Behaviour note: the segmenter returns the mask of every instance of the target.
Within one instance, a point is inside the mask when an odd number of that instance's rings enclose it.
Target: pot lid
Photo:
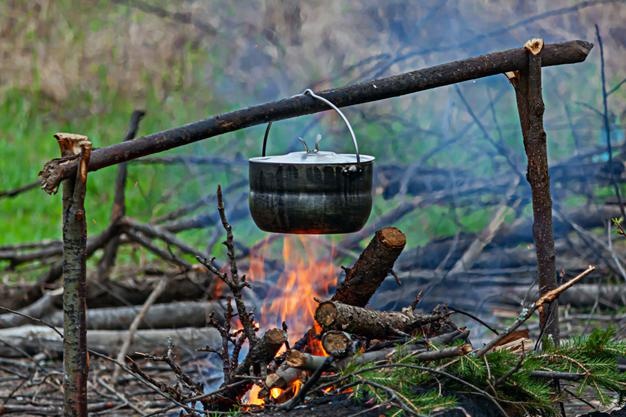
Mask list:
[[[302,151],[298,152],[292,152],[288,154],[249,158],[250,163],[251,162],[285,164],[318,164],[322,165],[337,164],[355,164],[357,161],[355,154],[336,154],[335,152],[325,151],[309,152]],[[360,163],[372,162],[375,158],[373,156],[360,154]]]

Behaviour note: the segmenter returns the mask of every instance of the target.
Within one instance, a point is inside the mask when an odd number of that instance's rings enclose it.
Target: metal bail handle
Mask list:
[[[360,165],[360,155],[358,147],[358,143],[354,132],[351,125],[345,115],[341,111],[338,107],[328,100],[314,93],[311,89],[307,89],[301,95],[308,95],[318,100],[323,102],[329,106],[337,112],[346,125],[349,131],[355,148],[356,154],[356,161],[357,165]],[[266,147],[268,136],[272,123],[271,120],[268,124],[264,135],[262,152],[262,156],[266,156]]]

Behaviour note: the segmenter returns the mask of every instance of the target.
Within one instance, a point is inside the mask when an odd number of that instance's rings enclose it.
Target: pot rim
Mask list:
[[[264,156],[249,158],[249,163],[272,164],[295,165],[336,165],[357,164],[356,154],[337,154],[333,152],[327,152],[321,151],[319,152],[292,152],[287,154],[279,155]],[[374,161],[375,157],[370,155],[360,154],[360,161],[358,164],[368,164]]]

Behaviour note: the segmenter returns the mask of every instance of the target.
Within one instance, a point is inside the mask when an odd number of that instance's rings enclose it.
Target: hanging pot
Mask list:
[[[265,156],[266,143],[270,125],[265,135],[262,156],[249,159],[249,177],[250,187],[249,204],[252,217],[259,228],[265,231],[279,233],[310,234],[328,234],[356,232],[361,229],[369,217],[372,206],[372,174],[374,157],[360,154],[356,138],[348,120],[336,106],[324,98],[315,94],[310,90],[306,90],[305,94],[322,101],[334,109],[346,124],[351,135],[356,154],[339,154],[319,150],[319,139],[313,150],[309,149],[304,141],[305,151],[276,156]]]

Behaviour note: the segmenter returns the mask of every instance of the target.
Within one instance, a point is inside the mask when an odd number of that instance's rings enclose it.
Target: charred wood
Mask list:
[[[254,347],[237,369],[234,375],[245,375],[249,374],[249,367],[255,367],[260,368],[261,365],[266,365],[273,360],[279,350],[287,340],[286,331],[275,328],[267,331]],[[258,374],[258,370],[254,373]]]

